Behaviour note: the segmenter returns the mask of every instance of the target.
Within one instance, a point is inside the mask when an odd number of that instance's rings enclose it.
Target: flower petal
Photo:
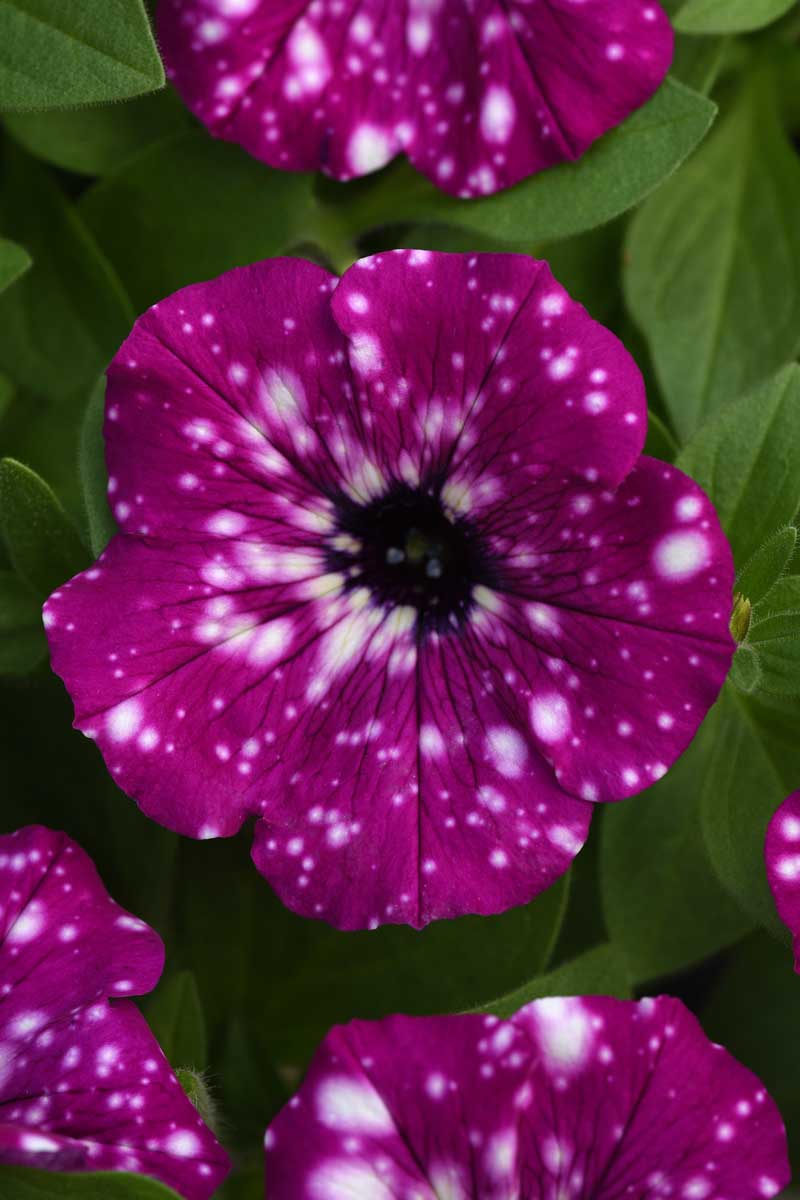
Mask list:
[[[330,291],[336,280],[310,262],[277,259],[229,272],[211,283],[189,286],[149,310],[139,319],[109,368],[105,421],[110,499],[120,529],[139,536],[225,537],[245,533],[259,539],[290,541],[325,527],[324,487],[340,476],[330,445],[352,441],[352,431],[342,424],[349,376],[344,365],[346,343],[330,317]]]
[[[695,1018],[677,1001],[665,997],[633,1003],[600,998],[549,999],[533,1003],[507,1022],[480,1016],[421,1018],[392,1017],[378,1023],[354,1022],[329,1034],[316,1055],[302,1089],[271,1125],[266,1137],[267,1187],[273,1200],[396,1200],[410,1194],[425,1200],[502,1200],[522,1194],[593,1196],[677,1195],[696,1200],[716,1195],[745,1200],[774,1196],[790,1179],[785,1134],[778,1111],[757,1079],[721,1048],[708,1042]]]
[[[526,707],[534,739],[566,791],[593,801],[615,800],[636,793],[662,777],[689,744],[723,685],[735,647],[729,629],[734,573],[732,554],[710,501],[698,486],[675,467],[644,457],[616,492],[541,482],[530,491],[529,503],[506,514],[501,505],[485,523],[505,564],[504,586],[482,626],[482,637],[496,648],[496,679],[500,687],[502,671],[515,671],[513,693]],[[516,512],[528,511],[522,526]]]
[[[125,912],[109,897],[87,855],[65,835],[33,825],[0,838],[0,1163],[63,1171],[125,1170],[152,1175],[178,1190],[188,1200],[206,1200],[228,1172],[228,1158],[194,1110],[135,1005],[131,1001],[107,998],[141,994],[154,988],[162,970],[164,953],[160,939],[145,923]]]
[[[768,879],[780,918],[789,929],[793,938],[795,958],[795,970],[800,974],[800,791],[791,794],[781,805],[772,818],[767,833],[765,852]]]
[[[494,254],[468,255],[398,250],[361,260],[344,275],[333,296],[333,314],[350,341],[350,357],[362,404],[376,416],[375,442],[384,463],[406,465],[409,479],[445,475],[457,512],[472,514],[495,502],[509,506],[552,466],[575,477],[616,485],[627,475],[641,452],[646,432],[646,403],[643,381],[635,362],[615,336],[596,322],[555,281],[547,264],[519,255]]]
[[[341,180],[373,172],[404,149],[413,163],[443,189],[461,197],[495,192],[561,160],[577,157],[594,141],[644,103],[658,88],[671,62],[674,38],[663,8],[653,0],[550,0],[532,5],[523,0],[481,0],[467,9],[462,0],[361,0],[356,9],[343,5],[311,5],[300,0],[162,0],[159,9],[159,36],[169,75],[191,109],[219,136],[241,143],[256,157],[285,170],[323,170]]]
[[[19,1014],[35,1010],[40,1025],[75,1006],[89,1004],[102,997],[146,994],[155,986],[163,970],[164,948],[158,935],[143,922],[121,909],[108,895],[89,857],[64,834],[32,825],[12,835],[0,837],[0,986],[6,989],[5,999],[0,990],[0,1010],[6,1023]]]
[[[207,1200],[230,1169],[227,1156],[199,1117],[157,1045],[142,1015],[131,1001],[118,1001],[112,1005],[101,1003],[69,1013],[66,1007],[60,1020],[37,1035],[28,1034],[20,1044],[5,1043],[0,1050],[0,1163],[69,1172],[120,1170],[152,1175],[189,1200]]]

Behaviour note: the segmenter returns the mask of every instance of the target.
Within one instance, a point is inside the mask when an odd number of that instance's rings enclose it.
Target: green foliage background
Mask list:
[[[262,1197],[261,1143],[264,1127],[298,1081],[314,1046],[331,1024],[357,1016],[485,1010],[504,1015],[537,995],[601,992],[625,996],[667,991],[684,998],[707,1028],[762,1077],[784,1111],[796,1164],[800,1164],[800,983],[766,883],[762,857],[766,823],[783,796],[800,785],[800,560],[796,550],[800,479],[800,6],[790,0],[672,0],[678,40],[673,74],[652,101],[575,163],[558,167],[498,196],[465,203],[445,197],[402,162],[348,186],[274,171],[201,130],[167,87],[143,0],[0,0],[0,454],[0,731],[4,776],[0,831],[37,821],[67,830],[92,854],[113,896],[162,932],[168,948],[166,975],[144,1009],[165,1050],[235,1156],[236,1172],[220,1194],[230,1200]],[[750,601],[749,627],[727,685],[688,753],[663,780],[639,797],[597,813],[589,844],[566,877],[531,905],[494,918],[440,923],[420,933],[396,928],[347,935],[285,912],[248,861],[248,834],[222,843],[182,840],[146,820],[110,780],[93,745],[71,729],[71,704],[48,666],[40,614],[42,598],[102,549],[115,528],[106,503],[102,443],[103,371],[139,311],[185,284],[270,255],[298,253],[341,270],[361,253],[399,244],[451,250],[513,250],[547,257],[567,289],[626,342],[647,377],[651,409],[649,452],[688,471],[710,492],[735,550],[739,589]],[[167,1200],[164,1187],[133,1176],[73,1177],[0,1167],[3,1200]]]

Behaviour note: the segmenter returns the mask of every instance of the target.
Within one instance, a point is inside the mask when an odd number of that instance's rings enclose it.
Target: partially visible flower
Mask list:
[[[707,496],[678,469],[640,456],[647,425],[642,376],[618,340],[571,301],[543,263],[515,255],[466,256],[397,251],[358,262],[340,281],[306,261],[274,260],[186,289],[142,316],[108,371],[106,431],[112,505],[122,530],[96,565],[53,594],[44,610],[54,665],[76,701],[76,725],[97,741],[116,780],[155,819],[194,837],[229,836],[257,815],[254,860],[289,907],[346,928],[496,912],[531,899],[565,871],[586,838],[593,802],[629,797],[658,780],[692,739],[731,665],[732,555]]]
[[[795,959],[795,970],[800,974],[800,791],[795,791],[783,802],[774,814],[768,827],[765,850],[768,880],[773,893],[779,916],[792,934]]]
[[[679,1001],[666,997],[636,1003],[597,997],[539,1000],[522,1009],[508,1022],[477,1015],[424,1018],[391,1017],[377,1023],[357,1022],[333,1030],[319,1048],[300,1091],[277,1117],[266,1134],[266,1187],[269,1200],[531,1200],[616,1200],[621,1197],[691,1200],[769,1200],[790,1181],[786,1139],[779,1112],[758,1079],[720,1047],[709,1042],[695,1018]]]
[[[154,1176],[190,1200],[207,1200],[228,1172],[228,1158],[190,1104],[136,1005],[127,998],[153,989],[163,969],[164,948],[154,930],[119,907],[106,892],[89,857],[65,835],[33,825],[0,838],[0,1163],[69,1172],[121,1170]]]
[[[459,197],[493,193],[560,161],[579,157],[593,142],[649,99],[663,80],[672,59],[673,35],[666,15],[657,0],[371,0],[355,3],[321,0],[159,0],[158,33],[169,76],[193,112],[218,136],[241,144],[256,157],[276,167],[292,170],[322,170],[341,180],[375,171],[401,152],[439,187]]]

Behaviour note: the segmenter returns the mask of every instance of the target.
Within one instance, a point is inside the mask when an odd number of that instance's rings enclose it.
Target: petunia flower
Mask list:
[[[287,170],[322,170],[341,181],[376,171],[401,152],[442,190],[465,197],[496,192],[562,160],[578,158],[594,141],[646,102],[659,87],[671,63],[674,37],[666,15],[657,0],[361,0],[356,4],[337,0],[159,0],[158,33],[168,75],[188,105],[216,136],[242,144],[254,157]]]
[[[96,740],[117,782],[156,820],[193,837],[230,836],[255,815],[254,861],[289,907],[345,928],[495,912],[528,901],[564,872],[586,838],[593,803],[631,796],[660,778],[692,738],[728,671],[734,644],[728,631],[733,573],[730,551],[707,496],[676,468],[640,456],[647,425],[641,374],[618,340],[568,297],[544,263],[516,255],[469,256],[396,251],[363,260],[338,280],[307,261],[271,260],[183,290],[142,316],[108,371],[106,430],[111,499],[121,530],[95,566],[55,593],[44,608],[54,667],[73,695],[77,727]]]
[[[782,803],[773,816],[768,827],[765,850],[768,880],[774,897],[779,916],[790,931],[793,939],[796,971],[800,974],[800,790],[793,793]]]
[[[507,1020],[477,1015],[424,1018],[391,1017],[377,1023],[359,1021],[334,1029],[321,1044],[301,1089],[277,1117],[266,1134],[266,1184],[269,1200],[496,1200],[616,1200],[620,1197],[677,1198],[688,1200],[768,1200],[790,1182],[786,1138],[779,1112],[758,1079],[722,1048],[709,1042],[695,1018],[680,1002],[668,997],[632,1002],[594,997],[537,1000]]]
[[[228,1158],[189,1102],[136,1005],[127,997],[144,994],[154,988],[163,968],[164,950],[157,933],[122,909],[108,896],[89,857],[65,835],[35,825],[0,838],[0,1164],[73,1172],[121,1170],[154,1176],[190,1200],[207,1200],[228,1172]]]

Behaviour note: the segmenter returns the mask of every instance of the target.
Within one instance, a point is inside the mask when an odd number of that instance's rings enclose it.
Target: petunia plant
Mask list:
[[[0,16],[0,1199],[10,1200],[565,1200],[771,1200],[800,1165],[799,983],[789,946],[800,934],[800,4],[782,0],[6,0]]]

